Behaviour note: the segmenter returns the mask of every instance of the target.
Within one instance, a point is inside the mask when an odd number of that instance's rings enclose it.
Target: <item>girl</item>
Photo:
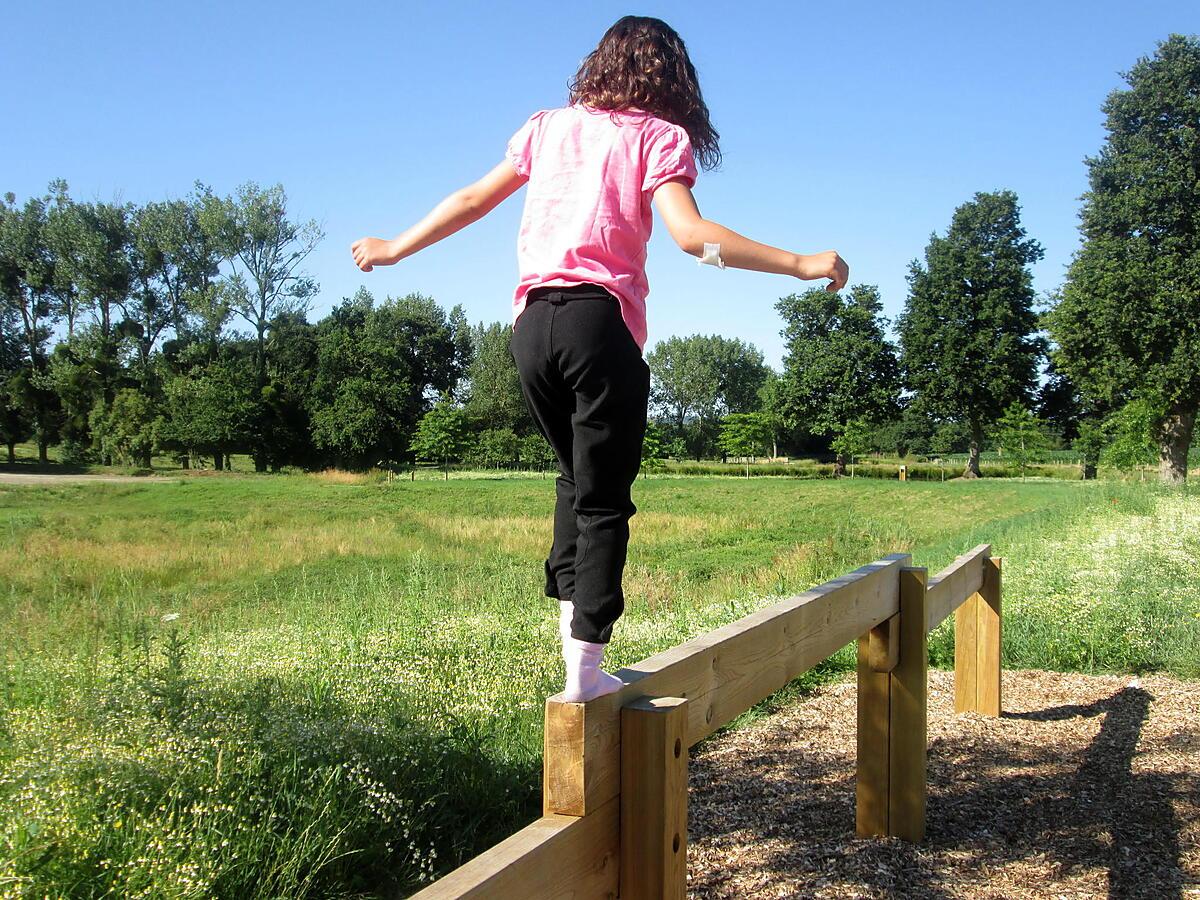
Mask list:
[[[600,670],[604,649],[625,606],[621,584],[628,540],[628,521],[636,510],[629,493],[639,468],[651,374],[641,355],[646,339],[646,244],[652,228],[651,201],[680,249],[705,263],[831,281],[826,289],[837,292],[848,281],[848,267],[834,250],[805,256],[757,243],[700,216],[692,194],[697,160],[708,170],[720,163],[719,143],[683,40],[659,19],[628,16],[614,24],[583,63],[570,86],[569,106],[535,113],[508,142],[506,159],[479,181],[450,195],[420,222],[391,241],[364,237],[351,246],[360,270],[393,264],[479,220],[524,184],[529,184],[518,241],[519,282],[513,300],[514,327],[510,342],[529,412],[558,459],[553,544],[545,564],[546,596],[560,599],[560,628],[567,671],[564,700],[580,703],[622,688],[621,680]]]

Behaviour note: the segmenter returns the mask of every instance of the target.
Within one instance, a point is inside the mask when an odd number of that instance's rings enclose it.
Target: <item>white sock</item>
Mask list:
[[[564,641],[571,636],[571,628],[574,610],[573,601],[569,600],[560,600],[560,611],[559,628],[561,637]]]
[[[563,656],[566,663],[566,683],[563,699],[567,702],[585,702],[621,689],[624,685],[621,679],[604,672],[600,668],[606,644],[585,642],[569,636],[563,640]]]

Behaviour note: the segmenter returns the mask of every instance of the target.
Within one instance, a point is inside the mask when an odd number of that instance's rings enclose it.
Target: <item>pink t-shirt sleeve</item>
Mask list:
[[[517,173],[524,178],[529,178],[531,173],[534,147],[538,130],[544,111],[533,114],[509,141],[506,150],[506,155]]]
[[[685,180],[689,188],[694,186],[697,173],[691,142],[685,130],[677,125],[667,125],[656,134],[648,138],[645,148],[646,154],[646,175],[642,187],[643,191],[653,193],[661,184],[674,179]]]

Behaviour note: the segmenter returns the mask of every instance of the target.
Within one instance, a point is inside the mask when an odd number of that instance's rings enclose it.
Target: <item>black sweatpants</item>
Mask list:
[[[557,456],[560,474],[557,479],[552,548],[545,564],[547,596],[574,601],[573,638],[595,643],[608,643],[614,623],[624,611],[622,580],[629,534],[628,521],[636,511],[629,490],[638,473],[647,417],[650,371],[621,316],[618,299],[595,285],[533,289],[514,327],[510,342],[528,409]]]

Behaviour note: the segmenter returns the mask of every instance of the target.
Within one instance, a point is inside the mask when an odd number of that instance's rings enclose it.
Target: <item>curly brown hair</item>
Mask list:
[[[719,134],[711,125],[708,109],[702,96],[695,68],[678,33],[663,21],[653,17],[624,16],[609,28],[598,45],[584,60],[569,86],[569,100],[597,109],[618,111],[636,109],[648,112],[685,129],[693,146],[694,155],[704,169],[711,170],[720,164]]]

